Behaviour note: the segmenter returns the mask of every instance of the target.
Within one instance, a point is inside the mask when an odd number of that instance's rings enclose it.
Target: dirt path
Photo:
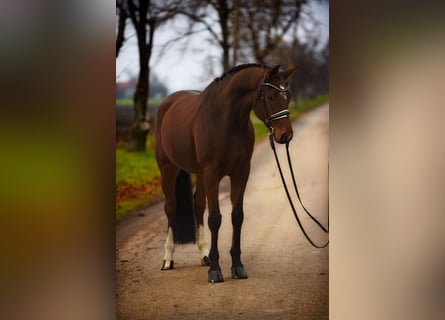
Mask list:
[[[277,319],[328,319],[328,247],[320,250],[312,248],[301,233],[289,207],[267,139],[256,145],[252,161],[252,168],[245,199],[245,216],[241,239],[242,257],[249,280],[233,280],[230,275],[231,258],[229,253],[231,242],[231,209],[227,185],[227,181],[223,180],[220,195],[221,212],[223,216],[219,240],[220,260],[225,282],[220,284],[208,284],[207,279],[207,268],[200,265],[199,251],[195,245],[176,246],[175,255],[175,269],[170,271],[160,271],[167,224],[163,209],[163,202],[146,209],[117,225],[116,242],[117,319]],[[304,204],[323,224],[327,226],[328,198],[328,158],[329,106],[326,104],[299,117],[294,123],[294,136],[291,147],[296,178]],[[301,206],[295,206],[309,232],[317,243],[323,243],[327,238],[308,217],[303,216]],[[280,159],[285,160],[285,146],[278,146]],[[210,235],[206,229],[208,240]]]

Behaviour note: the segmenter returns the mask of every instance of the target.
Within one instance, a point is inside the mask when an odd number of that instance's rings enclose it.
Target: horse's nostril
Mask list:
[[[280,143],[284,143],[287,142],[287,137],[286,133],[283,133],[280,138],[279,141]]]
[[[290,142],[291,141],[293,137],[293,133],[291,132],[287,140],[287,142]]]

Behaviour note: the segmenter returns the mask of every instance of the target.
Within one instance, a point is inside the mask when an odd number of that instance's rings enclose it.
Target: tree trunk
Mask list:
[[[133,123],[130,134],[128,145],[128,151],[145,151],[146,137],[150,129],[149,120],[147,113],[148,84],[149,74],[148,61],[144,66],[141,65],[140,71],[135,93],[134,94],[134,118]]]
[[[228,7],[229,5],[227,1],[219,0],[217,8],[218,8],[219,22],[220,23],[222,40],[220,44],[223,50],[222,61],[223,72],[227,72],[230,68],[229,55],[230,50],[229,37],[229,25],[228,27],[229,20],[229,16],[232,9]]]
[[[145,151],[145,147],[146,137],[150,128],[146,113],[147,109],[149,67],[145,49],[145,41],[143,44],[139,44],[139,64],[140,66],[138,79],[135,92],[133,97],[134,103],[134,116],[128,144],[128,150],[138,152]]]
[[[141,152],[145,151],[146,139],[148,131],[143,128],[141,128],[141,126],[139,122],[135,122],[131,128],[130,137],[128,144],[128,151],[137,152]]]
[[[127,15],[126,11],[121,7],[119,10],[118,30],[117,36],[116,39],[116,57],[117,59],[120,50],[125,40],[125,29],[126,25]]]
[[[134,97],[134,119],[132,128],[130,134],[128,146],[128,150],[140,152],[146,150],[146,139],[147,135],[150,130],[150,120],[147,111],[147,102],[149,94],[149,82],[150,70],[149,63],[152,52],[154,33],[156,26],[156,20],[154,19],[148,21],[149,33],[148,42],[146,45],[146,36],[145,21],[144,24],[144,28],[138,36],[139,60],[140,68],[138,81]]]
[[[234,6],[233,23],[233,30],[232,34],[233,44],[233,52],[231,64],[232,66],[236,66],[238,62],[238,57],[239,37],[240,37],[239,32],[239,28],[240,8],[240,0],[235,0]]]

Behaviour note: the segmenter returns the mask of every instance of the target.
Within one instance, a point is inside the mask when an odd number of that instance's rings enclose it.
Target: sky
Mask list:
[[[153,53],[150,63],[151,71],[155,73],[162,82],[167,86],[169,93],[180,90],[189,89],[203,90],[216,76],[222,75],[222,69],[218,63],[221,52],[219,48],[210,44],[206,39],[209,37],[207,32],[198,33],[189,37],[188,41],[180,41],[169,46],[167,50],[161,51],[162,46],[171,39],[177,37],[178,33],[184,30],[186,26],[186,20],[181,18],[165,25],[158,29],[155,34]],[[138,73],[138,57],[136,39],[135,33],[130,21],[127,21],[126,34],[126,41],[123,46],[116,61],[116,81],[125,81],[132,77],[136,77]],[[318,1],[312,1],[309,9],[315,18],[319,22],[320,42],[322,46],[329,38],[329,3],[320,4]],[[209,54],[217,62],[213,63],[215,68],[213,76],[206,71],[211,63],[208,59]],[[300,27],[298,31],[300,36],[304,37],[304,30]],[[311,24],[307,26],[311,29]]]

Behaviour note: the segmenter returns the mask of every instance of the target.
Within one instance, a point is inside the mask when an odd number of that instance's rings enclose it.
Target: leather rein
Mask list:
[[[263,88],[261,88],[259,99],[261,99],[265,113],[265,123],[269,130],[269,139],[271,147],[274,153],[275,160],[276,160],[280,175],[287,197],[295,218],[305,237],[312,246],[316,248],[324,248],[329,244],[329,240],[323,245],[318,245],[314,243],[308,235],[299,218],[291,198],[281,167],[276,150],[273,136],[274,130],[270,122],[280,119],[285,118],[290,116],[290,113],[288,109],[282,110],[271,115],[268,114]],[[287,158],[294,188],[298,199],[305,212],[326,234],[330,232],[306,209],[302,202],[295,179],[291,160],[289,150],[289,141],[286,145]],[[259,86],[268,86],[282,93],[286,93],[290,90],[288,86],[284,87],[282,86],[278,87],[270,83],[260,83]]]

